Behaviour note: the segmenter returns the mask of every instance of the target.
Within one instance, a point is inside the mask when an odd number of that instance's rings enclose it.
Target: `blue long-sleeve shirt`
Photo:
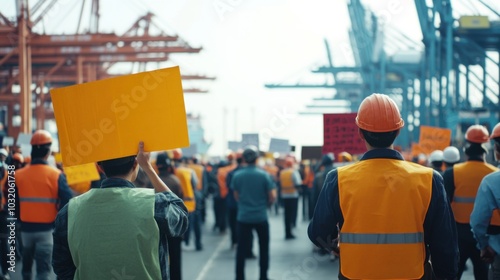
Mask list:
[[[434,272],[438,278],[455,278],[458,270],[458,256],[459,258],[457,235],[454,217],[444,189],[442,176],[434,170],[432,182],[432,194],[431,199],[424,222],[424,242],[428,247],[432,261]],[[308,229],[308,234],[310,239],[315,245],[329,249],[330,244],[325,244],[324,240],[328,243],[337,238],[339,231],[343,225],[344,219],[340,206],[338,180],[338,171],[335,169],[328,174],[316,205],[313,218],[310,223]],[[402,156],[396,151],[389,149],[376,149],[371,150],[364,154],[361,160],[367,160],[381,158],[404,160]]]
[[[500,235],[497,234],[493,235],[488,234],[488,228],[493,211],[500,208],[498,201],[500,200],[500,172],[494,172],[484,177],[479,187],[476,197],[473,210],[470,219],[470,224],[475,237],[478,243],[478,248],[483,249],[489,246],[498,254],[500,254]]]

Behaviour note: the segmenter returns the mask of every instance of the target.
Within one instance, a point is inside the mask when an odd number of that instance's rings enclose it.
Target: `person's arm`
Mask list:
[[[230,184],[229,187],[233,190],[233,194],[235,201],[239,202],[239,193],[237,187],[239,186],[235,183],[238,179],[237,180],[237,176],[231,176],[234,177],[230,180]],[[234,175],[236,175],[235,173]]]
[[[492,190],[495,186],[491,185],[488,178],[483,178],[478,190],[474,204],[474,207],[470,219],[470,224],[475,237],[478,243],[478,248],[483,251],[489,245],[487,231],[493,211],[497,208],[496,205],[496,200]]]
[[[336,170],[329,173],[322,189],[319,195],[313,217],[308,227],[308,237],[316,246],[321,247],[329,251],[338,252],[335,242],[338,236],[338,229],[337,225],[343,224],[343,220],[340,206],[338,190],[338,179],[337,172]]]
[[[424,223],[424,239],[429,247],[434,273],[439,278],[450,279],[454,279],[458,272],[458,263],[459,257],[457,231],[454,216],[445,191],[442,177],[437,171],[433,171],[432,188],[432,194],[431,199]]]
[[[74,275],[76,271],[76,268],[72,258],[68,243],[68,207],[66,204],[59,212],[56,218],[55,223],[55,227],[53,233],[53,244],[52,261],[52,265],[54,272],[57,276],[57,280],[70,280],[74,279]]]
[[[454,195],[454,188],[455,190],[454,181],[454,173],[453,168],[448,168],[443,174],[444,183],[444,187],[446,192],[447,197],[450,203],[451,202],[452,202]]]
[[[276,190],[276,186],[273,181],[270,175],[266,173],[267,184],[268,196],[268,205],[270,206],[276,201],[277,195]]]
[[[300,174],[298,170],[294,170],[292,174],[292,178],[293,182],[295,188],[299,189],[301,187],[302,183],[301,175]]]
[[[66,177],[62,172],[59,176],[58,181],[58,191],[59,205],[59,209],[62,209],[69,201],[73,196],[73,194],[67,182]]]
[[[191,170],[191,183],[194,191],[197,191],[198,179],[196,173],[193,169],[189,169]]]
[[[148,152],[144,152],[144,142],[141,141],[139,144],[139,151],[136,157],[137,162],[146,174],[154,188],[155,192],[171,192],[167,185],[161,180],[149,161],[150,153]]]
[[[184,234],[188,227],[188,214],[187,209],[183,201],[172,192],[162,192],[156,194],[155,199],[155,219],[159,227],[161,234],[166,234],[170,237],[179,237]]]

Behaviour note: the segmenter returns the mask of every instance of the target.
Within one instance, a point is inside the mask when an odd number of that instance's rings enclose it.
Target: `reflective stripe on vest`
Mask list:
[[[21,169],[15,173],[16,186],[18,190],[20,205],[20,218],[22,222],[37,223],[53,223],[56,217],[58,210],[57,206],[59,189],[58,182],[61,172],[57,169],[45,164],[33,164]]]
[[[465,161],[467,162],[457,164],[453,166],[454,182],[454,196],[451,204],[456,222],[468,224],[470,221],[470,216],[472,212],[477,191],[482,180],[488,174],[497,170],[499,170],[492,165],[479,161]]]
[[[183,194],[183,201],[189,213],[194,212],[196,207],[196,203],[194,197],[194,192],[193,187],[191,182],[192,170],[188,168],[184,167],[177,167],[175,170],[175,174],[179,179],[182,188]]]
[[[340,243],[363,244],[406,244],[419,243],[423,242],[424,238],[423,231],[418,233],[400,233],[382,234],[368,233],[370,234],[348,233],[340,233]]]
[[[137,188],[100,188],[91,190],[70,200],[68,207],[68,228],[67,240],[72,259],[75,265],[76,269],[73,279],[77,280],[92,279],[162,279],[159,258],[160,231],[154,218],[155,196],[153,189]],[[103,243],[96,244],[97,240]]]
[[[340,233],[340,243],[341,272],[347,279],[419,279],[424,274],[425,250],[423,225],[432,194],[432,169],[401,160],[381,159],[369,159],[351,165],[338,168],[339,201],[344,220]]]
[[[18,200],[21,202],[30,202],[47,203],[57,203],[58,199],[49,198],[31,197],[23,197]]]
[[[293,180],[293,175],[294,171],[292,168],[288,168],[283,170],[280,172],[280,178],[281,193],[284,194],[292,194],[296,192],[296,189]]]

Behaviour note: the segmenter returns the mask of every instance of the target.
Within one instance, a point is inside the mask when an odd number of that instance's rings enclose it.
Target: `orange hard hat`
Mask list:
[[[21,153],[15,153],[12,155],[12,159],[22,163],[24,162],[24,158]]]
[[[339,160],[342,162],[351,162],[352,160],[352,155],[347,152],[344,151],[344,152],[339,153]]]
[[[293,166],[294,164],[294,159],[289,157],[287,158],[286,158],[284,163],[285,167],[287,167],[288,168]]]
[[[470,142],[473,143],[481,144],[485,143],[489,141],[489,135],[488,131],[485,126],[479,125],[471,125],[467,130],[465,134],[465,139]]]
[[[404,126],[404,122],[400,114],[398,107],[394,101],[386,95],[375,93],[364,99],[360,105],[355,122],[359,128],[371,132],[388,132],[400,129]]]
[[[491,139],[500,138],[500,123],[498,123],[493,129],[492,133],[490,137]]]
[[[35,146],[40,145],[44,145],[52,143],[52,137],[48,131],[44,130],[38,130],[34,132],[31,139],[30,144]]]
[[[182,150],[179,148],[175,149],[172,152],[172,156],[174,160],[178,160],[182,159]]]

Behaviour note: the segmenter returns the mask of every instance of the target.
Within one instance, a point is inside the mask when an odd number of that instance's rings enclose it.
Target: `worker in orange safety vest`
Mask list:
[[[32,279],[32,264],[36,261],[36,279],[48,279],[51,272],[52,249],[53,243],[52,233],[54,226],[54,222],[59,209],[66,205],[72,196],[65,177],[61,171],[48,165],[47,160],[50,154],[52,141],[52,137],[48,131],[42,130],[37,130],[32,136],[30,143],[32,147],[31,154],[31,164],[20,170],[15,172],[15,180],[19,202],[19,211],[21,223],[22,255],[23,266],[22,271],[23,279]]]
[[[435,276],[446,279],[455,279],[457,271],[458,255],[457,236],[451,207],[447,201],[441,175],[430,168],[405,161],[402,155],[393,148],[393,144],[404,124],[396,103],[385,94],[372,94],[364,99],[360,104],[355,122],[358,127],[358,133],[368,150],[358,162],[335,169],[328,173],[318,199],[313,218],[309,224],[308,235],[313,243],[326,249],[337,253],[340,257],[340,268],[339,279],[419,279],[432,276],[432,270],[429,262],[431,258]],[[285,275],[290,278],[294,275]]]
[[[279,179],[279,185],[281,190],[280,194],[283,202],[284,208],[285,239],[295,239],[295,237],[292,233],[292,227],[294,227],[296,222],[295,220],[297,215],[298,201],[299,196],[298,191],[302,182],[299,172],[294,167],[294,160],[291,158],[285,158],[285,168],[280,172]]]
[[[479,125],[472,125],[467,130],[465,136],[466,144],[465,149],[466,161],[462,163],[456,164],[451,168],[447,169],[443,175],[446,190],[454,213],[459,240],[460,260],[459,265],[458,280],[461,277],[467,260],[470,258],[474,267],[474,274],[476,279],[487,279],[488,275],[488,264],[482,261],[480,257],[480,251],[476,245],[477,243],[471,230],[470,221],[470,216],[472,212],[476,195],[482,179],[487,175],[498,170],[495,166],[486,163],[485,157],[487,150],[485,143],[489,142],[489,134],[485,126]],[[500,215],[496,211],[492,218],[494,224],[500,225]]]

